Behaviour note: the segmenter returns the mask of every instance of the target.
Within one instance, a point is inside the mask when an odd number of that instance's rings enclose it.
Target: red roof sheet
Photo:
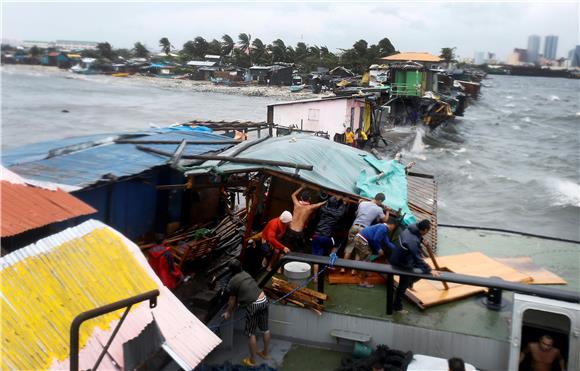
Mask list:
[[[67,220],[78,216],[91,214],[97,211],[91,207],[73,196],[59,189],[55,191],[26,185],[27,184],[15,184],[5,180],[0,180],[1,210],[0,233],[1,237],[11,236],[56,222]]]

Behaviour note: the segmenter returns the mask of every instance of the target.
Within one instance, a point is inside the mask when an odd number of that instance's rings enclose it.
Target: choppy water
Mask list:
[[[483,97],[468,109],[465,116],[430,133],[420,133],[404,155],[404,159],[418,161],[417,170],[435,174],[439,184],[439,222],[505,228],[580,240],[580,80],[495,76],[484,81]],[[100,76],[74,76],[42,71],[17,69],[9,66],[2,68],[2,148],[7,148],[45,140],[103,132],[146,129],[151,125],[162,126],[194,119],[266,120],[266,104],[275,99],[191,92],[155,87],[141,81]]]

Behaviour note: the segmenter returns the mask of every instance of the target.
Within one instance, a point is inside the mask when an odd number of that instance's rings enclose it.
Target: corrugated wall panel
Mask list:
[[[134,337],[155,317],[165,338],[174,339],[180,348],[174,351],[193,368],[221,341],[183,306],[183,305],[159,280],[136,245],[114,230],[97,221],[88,221],[74,228],[69,229],[21,249],[0,259],[2,279],[2,369],[26,369],[67,368],[69,352],[68,344],[70,324],[75,316],[82,312],[157,288],[161,291],[157,308],[150,310],[145,302],[133,308],[122,327],[109,352],[117,364],[123,365],[122,344]],[[91,368],[121,314],[117,311],[86,322],[81,329],[81,339],[80,368]],[[114,367],[109,359],[102,367]]]

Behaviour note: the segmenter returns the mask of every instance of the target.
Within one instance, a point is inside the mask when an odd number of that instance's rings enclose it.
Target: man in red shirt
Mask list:
[[[271,272],[272,267],[278,260],[281,253],[286,254],[291,250],[281,242],[282,237],[286,231],[287,227],[292,220],[292,214],[288,211],[284,211],[280,216],[269,221],[262,232],[262,240],[268,243],[273,251],[273,255],[266,269]]]

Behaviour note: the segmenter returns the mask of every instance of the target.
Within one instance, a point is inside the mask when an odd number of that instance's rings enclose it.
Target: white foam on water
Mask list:
[[[465,162],[466,164],[471,165],[472,163],[468,158]]]
[[[516,130],[521,130],[521,127],[518,125],[512,125],[512,128]]]
[[[554,178],[548,178],[545,180],[545,184],[552,197],[552,205],[557,206],[566,206],[570,205],[580,208],[580,185],[572,181],[566,179],[558,178],[552,177]]]
[[[577,111],[576,116],[580,117],[580,112],[578,112]]]
[[[531,121],[530,117],[527,116],[523,118],[522,121],[527,122],[525,123],[530,123]]]
[[[504,105],[504,107],[511,108],[515,107],[517,106],[513,103],[508,103]]]
[[[552,101],[558,101],[561,99],[556,95],[550,95],[549,100]]]
[[[467,151],[466,148],[463,147],[461,148],[455,152],[459,153],[463,153]]]
[[[509,95],[504,97],[507,99],[513,99],[513,96]]]
[[[422,153],[426,147],[425,146],[424,141],[423,143],[424,130],[420,128],[419,127],[416,131],[416,136],[414,140],[413,144],[411,148],[411,153]]]

